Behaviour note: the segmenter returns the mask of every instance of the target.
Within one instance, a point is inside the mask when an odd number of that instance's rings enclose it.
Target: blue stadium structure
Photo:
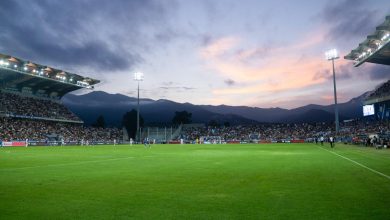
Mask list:
[[[82,88],[93,88],[93,85],[98,83],[101,81],[94,79],[67,72],[50,67],[33,63],[29,61],[22,60],[8,55],[0,54],[0,89],[5,90],[28,93],[41,97],[60,98],[67,93]]]
[[[363,115],[366,116],[372,116],[380,120],[389,120],[390,118],[390,80],[381,85],[368,95],[366,99],[363,102]]]
[[[27,61],[8,55],[0,54],[0,146],[41,145],[71,145],[89,143],[109,143],[122,140],[122,133],[120,129],[99,127],[90,127],[84,126],[82,120],[63,105],[60,98],[69,92],[84,88],[92,89],[95,84],[100,82],[98,80],[86,77]]]
[[[366,62],[386,65],[390,65],[390,16],[386,16],[385,21],[380,25],[376,27],[376,31],[372,34],[367,36],[367,39],[358,45],[358,47],[354,49],[348,54],[344,58],[349,60],[353,60],[356,67],[361,65]]]
[[[356,68],[366,62],[385,65],[390,65],[390,16],[386,16],[385,21],[380,25],[376,27],[376,31],[372,34],[368,36],[366,40],[361,43],[347,55],[343,58],[350,60],[353,60]],[[363,115],[373,117],[380,120],[386,120],[390,119],[390,80],[381,85],[372,92],[367,97],[363,102]]]
[[[70,122],[83,123],[80,119],[68,110],[60,101],[61,97],[69,92],[83,88],[92,89],[95,84],[100,82],[98,80],[85,77],[46,66],[37,64],[30,61],[26,61],[9,55],[0,54],[0,115],[5,117],[39,119],[44,120]]]

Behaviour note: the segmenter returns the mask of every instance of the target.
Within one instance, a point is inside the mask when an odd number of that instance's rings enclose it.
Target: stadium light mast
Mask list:
[[[335,108],[335,122],[336,134],[338,134],[339,130],[339,120],[338,105],[337,101],[336,84],[335,69],[334,60],[339,58],[338,51],[335,49],[331,49],[325,53],[326,58],[329,62],[330,59],[332,61],[333,75],[334,94]]]
[[[134,80],[137,81],[138,85],[137,90],[137,128],[136,137],[138,134],[138,143],[142,142],[141,141],[140,127],[139,122],[140,105],[139,100],[139,84],[141,80],[142,82],[144,78],[144,74],[140,72],[136,72],[135,74],[134,72]]]

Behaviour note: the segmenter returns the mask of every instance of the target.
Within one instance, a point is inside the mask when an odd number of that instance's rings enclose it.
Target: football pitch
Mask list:
[[[313,144],[244,144],[242,145],[153,145],[151,149],[145,149],[143,145],[100,146],[4,148],[0,148],[0,219],[390,219],[390,150],[384,150],[339,144],[333,150],[327,145],[322,146]]]

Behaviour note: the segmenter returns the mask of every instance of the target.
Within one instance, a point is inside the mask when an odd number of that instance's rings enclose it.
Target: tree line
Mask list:
[[[125,113],[122,118],[122,122],[121,124],[126,128],[129,137],[135,139],[137,130],[137,112],[134,108],[130,111]],[[176,111],[171,121],[173,125],[188,124],[192,122],[192,113],[185,111]],[[105,120],[103,115],[99,115],[95,122],[91,125],[95,127],[105,128],[106,126]],[[140,127],[144,127],[144,119],[140,113],[139,122]]]

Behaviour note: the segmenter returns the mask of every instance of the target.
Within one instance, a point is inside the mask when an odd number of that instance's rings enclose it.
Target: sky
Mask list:
[[[330,62],[325,59],[324,52],[337,47],[341,58],[336,61],[337,94],[339,102],[345,102],[373,89],[390,78],[390,67],[366,63],[358,67],[353,67],[353,62],[342,58],[355,48],[385,20],[386,15],[390,15],[390,0],[365,1],[361,0],[301,0],[297,1],[279,0],[268,1],[262,0],[109,0],[0,0],[0,52],[38,63],[100,80],[94,89],[112,93],[119,93],[133,97],[137,96],[137,82],[132,79],[135,72],[144,72],[144,81],[140,82],[140,98],[165,99],[183,103],[242,106],[293,108],[309,104],[333,104],[333,81]],[[83,90],[77,93],[84,93],[89,91]]]

